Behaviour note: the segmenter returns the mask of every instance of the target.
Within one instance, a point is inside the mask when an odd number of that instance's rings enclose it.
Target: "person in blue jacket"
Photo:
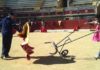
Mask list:
[[[3,59],[10,58],[9,53],[11,46],[13,34],[12,31],[13,26],[17,25],[15,23],[15,14],[13,13],[7,13],[9,14],[5,17],[1,19],[3,20],[0,21],[2,35],[2,49],[1,58]]]

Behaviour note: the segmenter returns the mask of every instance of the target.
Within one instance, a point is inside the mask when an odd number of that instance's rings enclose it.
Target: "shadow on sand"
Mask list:
[[[75,63],[75,59],[74,61],[75,58],[71,58],[74,56],[68,56],[68,58],[64,58],[57,56],[34,56],[30,58],[33,59],[37,59],[32,63],[35,64],[42,64],[46,65],[57,64],[64,64]],[[26,59],[26,57],[20,57],[16,56],[18,57],[12,57],[9,59],[6,60],[15,60],[18,59],[16,60],[21,59]]]
[[[36,57],[32,57],[36,59],[38,59],[32,63],[37,64],[42,64],[46,65],[57,64],[62,64],[75,63],[74,59],[68,57],[68,60],[66,57],[66,59],[56,56],[40,56]],[[70,57],[71,57],[71,56],[70,55]]]

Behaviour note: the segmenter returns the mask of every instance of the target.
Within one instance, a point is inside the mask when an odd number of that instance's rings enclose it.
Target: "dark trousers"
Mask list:
[[[12,35],[8,34],[2,34],[2,55],[7,56],[9,55],[9,53],[11,46],[12,39]]]

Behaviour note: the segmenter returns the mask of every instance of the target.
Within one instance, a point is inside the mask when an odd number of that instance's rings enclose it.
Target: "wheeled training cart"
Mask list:
[[[63,39],[57,43],[53,42],[45,42],[45,44],[52,43],[53,47],[55,48],[55,52],[53,53],[51,53],[51,55],[55,55],[55,54],[59,53],[60,56],[64,58],[66,58],[68,54],[69,50],[68,52],[68,49],[63,49],[65,45],[73,42],[80,39],[90,35],[94,33],[94,32],[89,33],[80,37],[73,40],[71,39],[71,35],[77,31],[72,31],[74,32],[71,32],[65,37]],[[60,50],[59,49],[58,51],[59,47],[61,47]]]

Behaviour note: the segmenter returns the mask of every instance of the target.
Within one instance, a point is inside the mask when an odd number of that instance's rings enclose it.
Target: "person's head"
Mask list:
[[[16,20],[16,15],[15,14],[11,12],[12,13],[8,13],[8,15],[11,19]]]

